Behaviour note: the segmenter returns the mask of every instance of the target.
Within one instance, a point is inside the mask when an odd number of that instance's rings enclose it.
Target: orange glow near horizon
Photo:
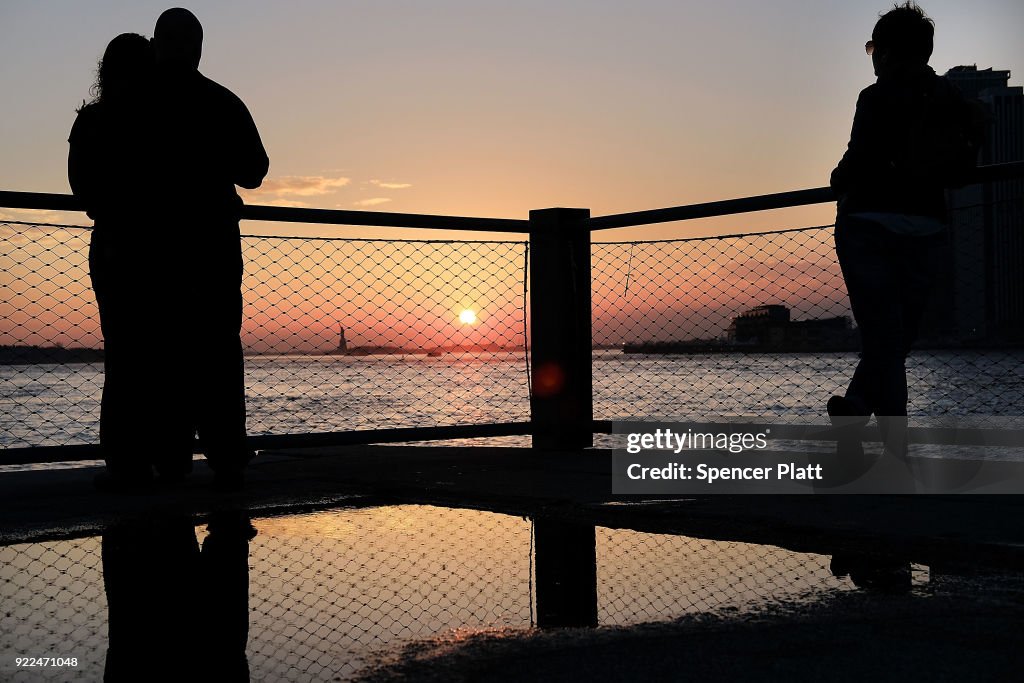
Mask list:
[[[339,327],[344,329],[348,347],[434,348],[462,344],[522,345],[529,307],[522,278],[523,246],[492,244],[246,238],[243,341],[253,353],[330,353],[339,346]],[[830,231],[818,231],[691,242],[594,245],[594,343],[721,337],[733,317],[759,304],[787,304],[797,320],[848,314],[842,277],[832,249]],[[12,227],[0,232],[0,259],[6,263],[0,309],[0,344],[98,348],[103,343],[87,268],[88,232],[40,229],[22,232]]]

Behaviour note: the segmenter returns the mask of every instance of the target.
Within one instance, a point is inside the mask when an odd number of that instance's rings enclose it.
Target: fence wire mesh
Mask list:
[[[529,419],[526,347],[526,244],[520,242],[375,240],[246,236],[242,242],[244,264],[242,340],[245,350],[249,434],[272,434],[524,421]],[[70,226],[0,223],[0,259],[5,277],[0,285],[0,380],[5,418],[0,434],[0,447],[96,443],[102,385],[102,335],[88,271],[89,230]]]
[[[609,625],[632,625],[690,614],[753,614],[773,604],[807,605],[837,592],[853,590],[856,586],[846,577],[837,577],[831,572],[830,556],[806,552],[796,552],[773,546],[598,527],[596,533],[598,565],[599,623]],[[921,586],[928,582],[928,569],[920,565],[910,565],[912,585]]]
[[[243,238],[247,407],[250,434],[278,434],[361,429],[528,421],[529,412],[527,243],[250,237]],[[673,240],[596,243],[591,247],[595,417],[752,417],[803,422],[824,420],[824,401],[844,388],[856,362],[857,336],[834,246],[832,225],[768,233]],[[908,361],[912,418],[970,417],[973,425],[1020,427],[1020,405],[1024,404],[1024,279],[1024,204],[1018,190],[988,198],[968,188],[956,209],[920,342]],[[0,386],[5,420],[0,429],[0,447],[96,443],[102,384],[102,336],[88,274],[88,230],[78,227],[0,222]]]
[[[225,524],[195,527],[190,518],[152,518],[114,523],[97,537],[0,546],[0,675],[6,680],[100,680],[108,647],[136,632],[152,638],[159,619],[173,624],[180,633],[167,635],[199,646],[201,621],[231,625],[241,633],[229,642],[244,643],[252,681],[338,680],[353,677],[381,658],[415,641],[459,641],[465,634],[496,629],[527,629],[536,625],[539,594],[531,520],[478,510],[404,505],[361,509],[341,509],[252,520],[256,535],[247,534],[226,545],[233,531]],[[596,580],[598,624],[623,626],[708,614],[749,616],[778,605],[806,605],[855,588],[849,579],[831,575],[828,556],[767,546],[598,527],[593,529],[596,557],[589,580]],[[77,667],[14,667],[16,657],[74,657]],[[160,667],[174,666],[174,659],[158,657],[162,642],[151,652]],[[927,570],[915,569],[914,585],[927,584]],[[241,611],[240,619],[221,620],[218,611]],[[216,602],[217,596],[240,596],[237,604]]]
[[[525,242],[355,240],[245,237],[242,251],[246,263],[244,343],[254,354],[247,360],[250,428],[255,433],[294,433],[388,427],[409,427],[529,420],[526,350]],[[306,358],[284,357],[281,353],[306,353]]]
[[[827,397],[843,393],[856,364],[859,341],[835,250],[833,225],[769,233],[658,241],[594,243],[592,250],[595,418],[604,419],[651,416],[692,418],[745,417],[813,423],[824,420]],[[1024,202],[1018,199],[966,206],[953,212],[953,228],[946,234],[931,301],[924,315],[920,340],[907,362],[911,417],[919,421],[939,416],[967,417],[974,426],[1020,426],[1021,406],[1024,402],[1024,278]]]

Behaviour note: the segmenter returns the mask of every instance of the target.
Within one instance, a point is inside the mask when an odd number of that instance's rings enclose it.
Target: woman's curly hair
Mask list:
[[[133,92],[150,81],[155,62],[150,40],[139,34],[133,33],[123,33],[111,40],[97,66],[96,79],[89,91],[94,103],[121,99],[125,94]]]

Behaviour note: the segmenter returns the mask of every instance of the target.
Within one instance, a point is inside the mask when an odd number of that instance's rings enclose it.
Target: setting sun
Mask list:
[[[472,324],[477,321],[477,317],[475,311],[468,309],[464,309],[459,315],[459,320],[464,324]]]

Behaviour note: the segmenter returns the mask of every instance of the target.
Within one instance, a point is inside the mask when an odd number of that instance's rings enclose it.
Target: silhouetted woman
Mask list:
[[[147,233],[144,210],[154,189],[145,184],[154,131],[153,92],[155,61],[150,41],[141,35],[126,32],[111,40],[104,53],[93,90],[94,100],[80,108],[69,138],[69,181],[75,196],[81,199],[94,223],[89,259],[90,275],[98,303],[105,350],[100,442],[109,473],[96,483],[130,489],[152,481],[152,464],[169,476],[181,475],[192,464],[189,443],[181,436],[168,435],[159,425],[179,422],[168,418],[181,404],[174,387],[175,370],[170,333],[162,329],[161,321],[172,312],[164,310],[166,285],[154,260],[160,258],[160,236]]]

